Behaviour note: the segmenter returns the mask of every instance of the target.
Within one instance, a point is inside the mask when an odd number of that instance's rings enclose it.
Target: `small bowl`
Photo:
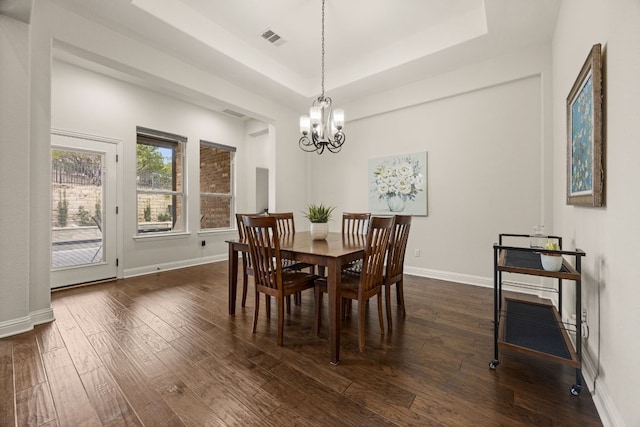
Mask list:
[[[563,258],[561,255],[547,255],[543,253],[541,255],[541,261],[543,269],[547,271],[552,271],[556,272],[561,270],[562,266]]]

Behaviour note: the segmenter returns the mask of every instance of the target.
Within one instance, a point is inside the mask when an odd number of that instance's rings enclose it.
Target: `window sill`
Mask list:
[[[177,239],[186,238],[192,235],[188,232],[175,232],[173,233],[149,233],[145,235],[134,235],[133,238],[134,240],[145,241],[154,240]]]
[[[227,228],[223,229],[209,229],[197,231],[199,236],[208,235],[226,235],[224,234],[234,235],[234,236],[238,234],[237,228]]]

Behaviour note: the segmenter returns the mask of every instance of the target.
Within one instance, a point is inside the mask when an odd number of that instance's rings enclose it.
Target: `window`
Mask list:
[[[234,211],[234,204],[233,180],[235,148],[206,141],[200,141],[200,210],[201,218],[200,223],[201,229],[213,229],[230,228],[233,223]]]
[[[137,234],[179,232],[185,230],[185,224],[184,163],[184,145],[186,137],[166,133],[138,127],[137,132]]]

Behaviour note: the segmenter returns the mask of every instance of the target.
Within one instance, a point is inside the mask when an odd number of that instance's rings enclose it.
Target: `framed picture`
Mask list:
[[[567,98],[567,204],[599,207],[604,205],[604,190],[605,172],[603,158],[603,106],[601,44],[596,44],[592,48]]]
[[[427,216],[427,152],[414,153],[369,159],[368,180],[370,184],[369,199],[369,211],[373,214],[393,215],[397,214]]]

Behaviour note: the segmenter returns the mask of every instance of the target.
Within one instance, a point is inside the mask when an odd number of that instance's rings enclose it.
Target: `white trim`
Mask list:
[[[174,270],[189,267],[210,263],[225,261],[229,258],[227,254],[184,260],[174,262],[159,264],[144,266],[144,267],[125,269],[124,272],[124,278],[128,278],[138,276],[155,273],[162,271]]]
[[[405,274],[413,275],[441,280],[454,282],[483,287],[493,287],[493,278],[462,274],[436,270],[405,266],[404,271]]]
[[[38,310],[30,313],[29,315],[24,317],[13,319],[0,323],[0,338],[2,338],[18,334],[32,330],[35,325],[50,322],[55,320],[52,308],[48,308],[46,309]]]
[[[597,381],[598,378],[593,376],[597,371],[593,360],[590,356],[588,352],[584,351],[583,345],[582,362],[582,371],[585,389],[589,391],[593,401],[604,427],[625,427],[626,425],[616,407],[606,386],[604,381]],[[571,337],[575,347],[574,336]]]
[[[51,128],[51,134],[68,137],[95,141],[114,144],[118,144],[122,142],[121,140],[100,136],[96,135],[88,134],[66,130],[61,129]]]

